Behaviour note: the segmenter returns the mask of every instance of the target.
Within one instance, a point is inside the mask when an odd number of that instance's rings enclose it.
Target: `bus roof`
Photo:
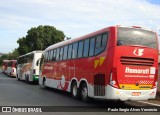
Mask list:
[[[112,27],[116,28],[120,27],[133,28],[142,29],[154,32],[155,34],[156,32],[150,29],[142,28],[144,27],[134,26],[129,26],[115,25],[117,26],[113,26],[107,27],[102,29],[91,33],[77,38],[66,40],[52,45],[45,49],[45,51],[46,51],[57,48],[63,46],[64,46],[71,43],[82,40],[85,38],[89,38],[98,34],[103,33],[109,30],[109,28],[113,28]]]
[[[33,54],[36,53],[43,53],[43,51],[39,50],[35,51],[33,51],[23,55],[22,55],[17,58],[23,57],[27,55]]]
[[[67,45],[68,44],[78,41],[83,40],[85,38],[89,38],[96,35],[100,33],[103,33],[107,31],[110,27],[108,27],[106,28],[104,28],[102,29],[91,33],[77,38],[66,40],[52,45],[45,49],[45,51],[46,51],[56,48]],[[115,27],[116,26],[111,26],[111,27]]]

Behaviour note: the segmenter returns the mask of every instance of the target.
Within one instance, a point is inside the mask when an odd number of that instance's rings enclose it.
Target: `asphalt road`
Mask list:
[[[18,81],[16,78],[12,78],[1,73],[0,74],[0,106],[76,106],[76,105],[81,106],[85,106],[89,105],[78,100],[72,99],[69,93],[61,92],[53,89],[46,89],[42,88],[38,85],[32,84],[28,84],[22,81]],[[62,94],[64,93],[64,95]]]
[[[110,107],[110,106],[129,107],[133,107],[140,106],[140,105],[137,105],[137,103],[127,102],[123,103],[114,101],[107,101],[93,100],[93,101],[89,103],[85,103],[80,100],[73,99],[69,93],[64,92],[49,88],[50,89],[45,89],[40,87],[39,85],[33,84],[28,84],[22,81],[18,81],[16,78],[12,78],[8,76],[7,76],[0,72],[0,106],[61,106],[66,107],[70,106],[74,107],[79,106],[85,106],[86,108],[92,106],[105,106]],[[145,106],[146,105],[142,105],[141,106]]]
[[[71,93],[64,92],[57,90],[49,88],[42,88],[38,85],[34,84],[28,84],[22,81],[19,81],[15,78],[10,77],[0,72],[0,106],[87,106],[104,105],[108,105],[106,106],[112,105],[112,104],[102,101],[94,101],[89,103],[85,103],[80,100],[73,99],[70,94]],[[115,103],[117,104],[116,102],[112,102],[115,104]]]

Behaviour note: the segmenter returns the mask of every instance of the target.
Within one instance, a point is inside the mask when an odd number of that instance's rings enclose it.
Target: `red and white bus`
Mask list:
[[[7,69],[8,63],[9,60],[3,60],[2,65],[2,72],[5,73]]]
[[[157,86],[158,68],[158,44],[157,35],[154,31],[135,26],[130,27],[116,26],[112,26],[81,37],[76,39],[72,39],[55,44],[47,48],[44,52],[41,59],[40,66],[40,73],[39,84],[45,87],[50,87],[55,88],[66,91],[71,92],[72,96],[76,98],[81,97],[82,101],[87,101],[89,97],[100,99],[104,99],[123,100],[121,101],[130,100],[143,100],[154,99],[156,95]]]
[[[39,73],[39,66],[36,65],[37,60],[40,58],[43,52],[44,51],[33,51],[31,52],[30,52],[26,54],[19,56],[17,60],[18,60],[17,65],[17,76],[16,76],[18,80],[24,80],[27,82],[25,83],[29,83],[33,82],[37,83],[39,78],[38,79]]]
[[[16,63],[17,65],[17,60],[9,60],[8,62],[8,66],[6,72],[7,75],[11,76],[16,77],[16,65],[17,67]]]

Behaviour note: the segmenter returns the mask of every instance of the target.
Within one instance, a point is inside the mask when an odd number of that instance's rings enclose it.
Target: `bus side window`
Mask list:
[[[58,50],[54,49],[53,52],[54,50],[53,58],[52,56],[52,61],[56,61],[56,51]]]
[[[95,51],[95,55],[99,54],[101,51],[102,38],[102,35],[100,35],[96,37],[96,42]]]
[[[96,49],[100,48],[102,43],[102,35],[100,35],[96,37]]]
[[[49,61],[50,57],[50,51],[48,51],[47,61]]]
[[[52,61],[53,54],[53,50],[51,50],[50,53],[50,61]]]
[[[60,60],[64,59],[63,58],[63,48],[64,47],[60,48]]]
[[[34,59],[34,54],[30,54],[28,58],[29,59],[29,63],[32,63],[33,57]]]
[[[71,59],[72,53],[72,44],[69,45],[68,54],[68,59]]]
[[[89,45],[89,39],[86,39],[84,42],[84,46],[83,57],[88,57]]]
[[[63,60],[66,60],[67,58],[68,49],[68,45],[64,47]]]
[[[74,60],[77,56],[78,43],[78,42],[77,42],[73,44],[73,52],[72,57]]]
[[[103,34],[102,39],[102,47],[106,47],[108,40],[108,34]]]
[[[80,41],[78,47],[78,58],[81,58],[83,53],[83,41]]]
[[[95,43],[95,38],[91,38],[90,41],[89,56],[93,56],[94,55]]]
[[[60,48],[58,48],[56,54],[56,61],[60,61],[59,60]]]
[[[107,34],[105,34],[97,36],[96,41],[95,54],[95,55],[99,54],[105,50],[107,41]]]
[[[45,54],[45,62],[49,61],[47,60],[48,54],[48,53],[47,51]]]

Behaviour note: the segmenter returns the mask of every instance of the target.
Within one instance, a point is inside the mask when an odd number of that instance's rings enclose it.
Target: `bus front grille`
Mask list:
[[[97,96],[105,96],[105,74],[96,74],[94,77],[94,95]]]
[[[121,58],[120,56],[120,61],[122,65],[126,65],[139,66],[153,66],[154,62],[154,59],[150,58],[142,58],[132,57],[128,57],[122,56]]]

